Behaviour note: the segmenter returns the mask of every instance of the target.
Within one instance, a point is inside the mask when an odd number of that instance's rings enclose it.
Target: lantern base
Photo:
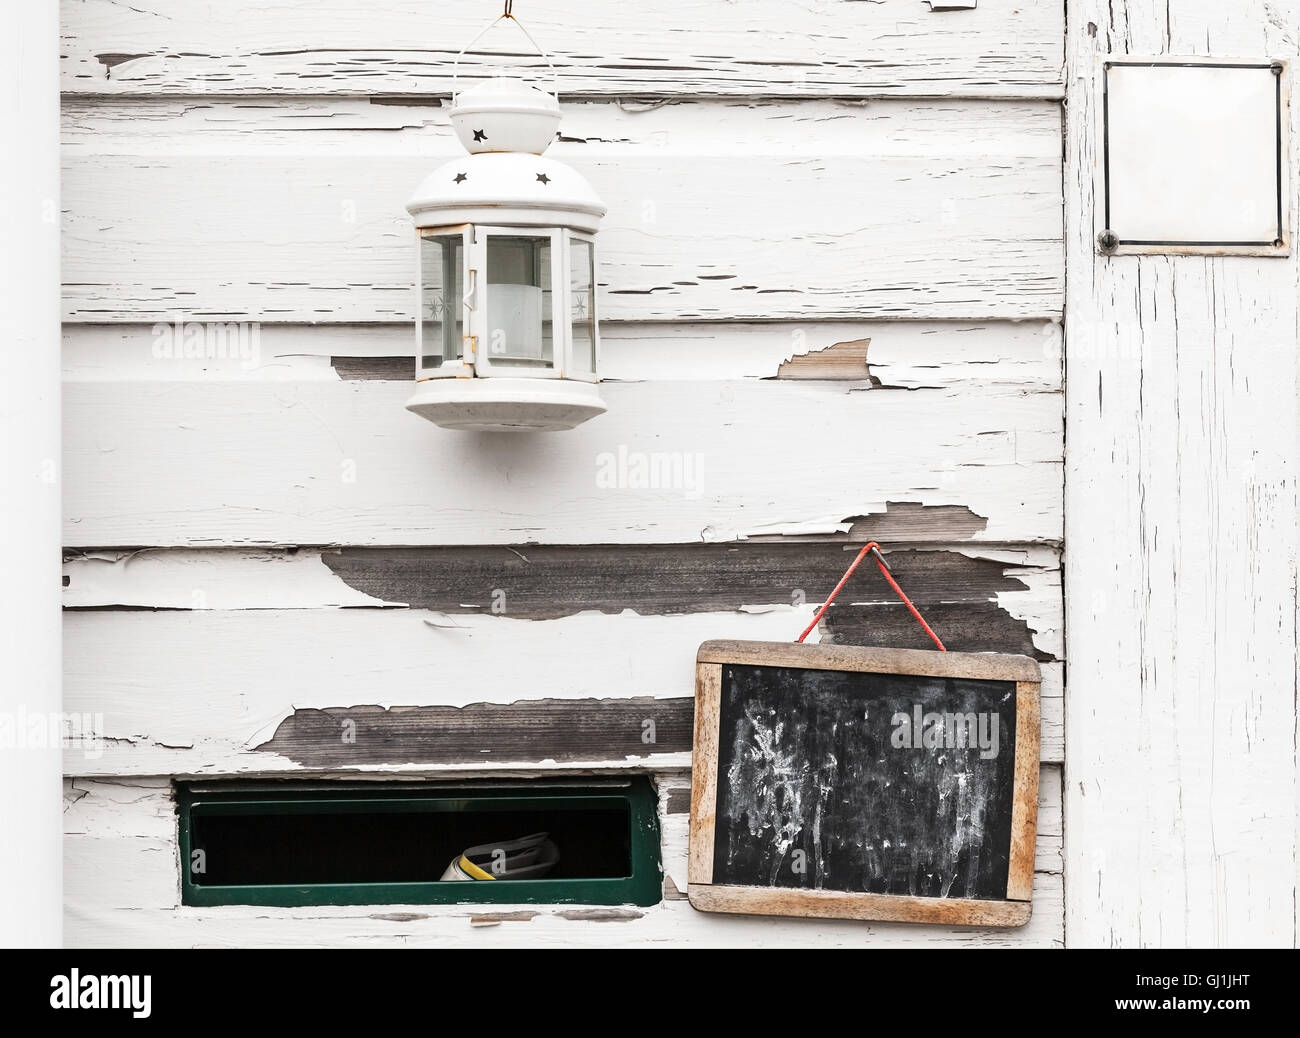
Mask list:
[[[595,384],[561,379],[532,379],[489,377],[427,379],[418,382],[414,394],[406,405],[407,409],[446,429],[495,432],[559,431],[571,429],[607,411]]]

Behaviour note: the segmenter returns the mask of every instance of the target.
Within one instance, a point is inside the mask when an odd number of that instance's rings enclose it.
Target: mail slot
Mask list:
[[[198,906],[241,905],[283,906],[473,903],[655,904],[662,896],[657,796],[648,776],[626,778],[468,783],[362,783],[226,782],[177,785],[183,904]]]

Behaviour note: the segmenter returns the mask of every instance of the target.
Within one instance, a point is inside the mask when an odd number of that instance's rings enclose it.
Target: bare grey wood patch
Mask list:
[[[694,699],[687,697],[664,699],[637,697],[625,699],[547,699],[506,703],[474,703],[463,707],[433,706],[385,708],[371,705],[295,710],[256,751],[279,754],[307,768],[341,768],[385,764],[449,764],[556,761],[597,761],[690,752]],[[436,686],[436,675],[430,675],[431,690]]]

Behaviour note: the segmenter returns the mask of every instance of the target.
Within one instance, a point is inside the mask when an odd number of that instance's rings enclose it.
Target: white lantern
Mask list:
[[[445,428],[502,431],[570,429],[605,411],[597,386],[599,375],[595,232],[606,209],[587,180],[564,163],[542,156],[561,123],[558,98],[517,78],[487,80],[454,96],[450,120],[468,155],[443,165],[424,180],[407,206],[417,227],[419,259],[416,390],[406,407]]]

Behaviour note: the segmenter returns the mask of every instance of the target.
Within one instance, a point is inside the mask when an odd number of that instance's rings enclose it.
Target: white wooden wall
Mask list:
[[[63,3],[66,679],[69,711],[103,712],[103,754],[69,753],[65,820],[68,941],[81,944],[604,943],[1062,945],[1066,921],[1062,875],[1063,0],[982,1],[974,11],[934,11],[923,0],[637,4],[519,3],[517,13],[556,54],[566,96],[563,138],[552,153],[588,174],[611,210],[602,232],[602,316],[610,413],[574,432],[526,439],[463,436],[439,430],[402,410],[410,385],[376,376],[386,358],[411,355],[411,232],[402,206],[424,171],[456,151],[445,111],[450,57],[500,5],[289,0],[273,6],[195,0]],[[667,900],[601,923],[543,906],[504,921],[499,909],[181,909],[170,782],[174,777],[302,773],[303,764],[260,749],[297,708],[690,696],[695,647],[709,637],[794,639],[828,585],[756,578],[725,605],[681,581],[701,544],[824,557],[837,574],[852,548],[875,529],[935,586],[924,600],[937,610],[977,605],[1044,661],[1044,736],[1035,917],[1019,932],[713,917],[694,912],[684,891],[686,816],[669,803],[689,783],[689,754],[593,760],[565,766],[650,769],[661,783]],[[408,607],[420,587],[381,593],[340,573],[340,561],[400,546],[454,550],[456,574],[484,546],[575,545],[605,586],[619,587],[619,546],[668,546],[667,604],[586,606],[584,590],[557,587],[553,615],[510,614],[511,586],[490,571],[438,608]],[[156,321],[256,321],[258,361],[175,359],[154,355]],[[622,449],[700,455],[699,491],[601,489],[595,481],[597,458]],[[775,376],[790,357],[868,339],[867,371],[854,381],[796,381]],[[865,578],[853,597],[866,631],[886,614],[881,589]],[[440,776],[464,765],[398,759],[371,769]],[[1250,714],[1250,731],[1272,747],[1274,714]],[[497,771],[536,774],[544,755],[492,765]],[[507,592],[505,616],[488,609],[493,588]]]
[[[1069,892],[1067,932],[1071,945],[1141,946],[1292,945],[1296,943],[1297,716],[1297,349],[1300,338],[1300,259],[1106,258],[1096,255],[1093,176],[1099,54],[1296,58],[1300,48],[1300,4],[1295,0],[1071,1],[1068,48],[1068,371],[1067,614],[1070,646],[1066,802]],[[1291,186],[1300,190],[1296,150],[1292,150]]]

